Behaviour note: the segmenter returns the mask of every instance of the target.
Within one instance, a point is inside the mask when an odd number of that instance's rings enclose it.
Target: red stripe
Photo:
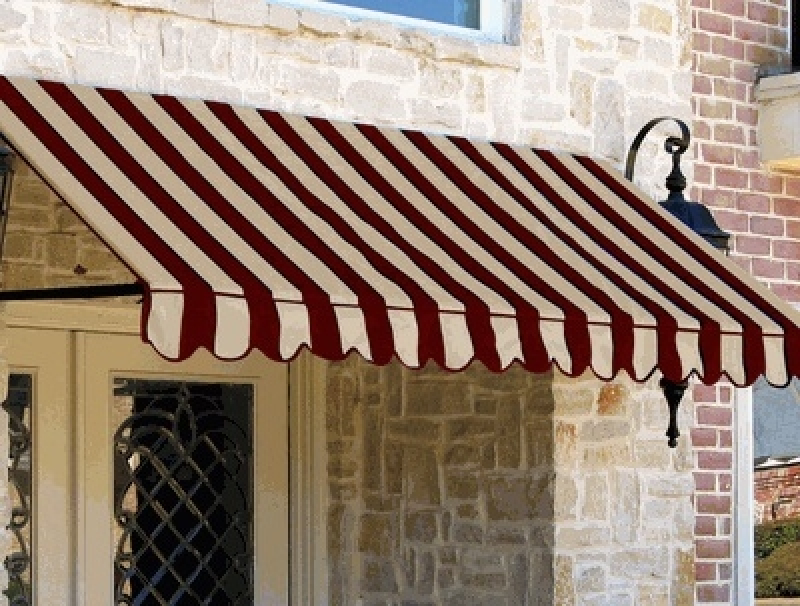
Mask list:
[[[781,324],[774,316],[784,317],[756,293],[747,288],[743,290],[747,285],[728,271],[720,261],[717,251],[696,246],[681,230],[674,227],[659,214],[654,205],[646,204],[593,161],[579,158],[580,162],[593,174],[604,182],[615,195],[702,264],[766,315]],[[692,274],[682,265],[653,247],[651,242],[640,234],[635,234],[637,240],[643,241],[640,245],[689,286],[738,322],[742,327],[745,380],[749,385],[763,373],[766,367],[763,335],[761,327],[708,284]],[[715,322],[712,328],[705,327],[708,334],[701,333],[701,347],[705,369],[706,356],[710,356],[717,366],[711,374],[704,373],[704,382],[713,383],[720,379],[724,370],[721,364],[721,343],[718,326]],[[800,337],[798,327],[784,318],[788,325],[783,325],[788,337],[793,331],[795,339]],[[799,358],[791,348],[787,347],[788,355]],[[609,207],[606,212],[614,211]]]
[[[332,269],[341,280],[358,296],[359,306],[364,312],[365,323],[373,362],[377,364],[387,364],[394,354],[393,337],[386,304],[381,295],[312,231],[289,210],[285,213],[294,220],[285,228]],[[226,104],[208,102],[207,106],[214,114],[244,146],[290,190],[304,206],[330,225],[338,234],[364,255],[371,265],[391,266],[365,243],[350,226],[308,189],[241,120],[234,110]],[[262,117],[295,153],[319,175],[322,167],[329,170],[297,134],[274,112],[262,112]],[[214,155],[221,157],[220,166],[247,191],[251,191],[255,199],[262,195],[258,189],[264,187],[224,149],[214,149]],[[199,144],[211,145],[199,131],[199,126],[195,124],[191,129]]]
[[[130,209],[127,204],[88,164],[14,87],[6,78],[0,78],[0,95],[7,106],[30,130],[50,152],[91,194],[120,224],[124,226],[161,265],[182,284],[187,285],[187,290],[199,297],[209,291],[208,287],[174,251]],[[68,114],[82,108],[80,102],[72,96],[64,84],[40,82],[40,86],[54,98]],[[195,317],[200,319],[204,326],[213,326],[214,310],[201,302],[195,311]],[[197,320],[184,313],[184,327]],[[208,301],[211,297],[205,296],[203,301]]]
[[[405,155],[392,145],[377,128],[365,125],[355,125],[362,133],[404,176],[415,188],[452,219],[459,230],[468,234],[477,242],[487,246],[492,242],[482,230],[478,229],[417,170]],[[407,200],[390,200],[402,214],[433,241],[454,261],[482,283],[505,299],[509,304],[516,299],[518,304],[520,300],[517,293],[469,255],[439,227]],[[465,303],[467,325],[474,345],[475,356],[490,369],[501,369],[494,332],[490,322],[490,311],[487,303],[460,284],[459,292],[447,289]],[[537,356],[533,354],[531,364],[542,365],[542,356],[546,355],[543,347]],[[379,182],[372,185],[383,193]]]
[[[277,314],[269,291],[222,246],[175,200],[163,188],[78,100],[68,89],[56,87],[49,93],[68,112],[70,116],[129,180],[177,226],[210,257],[223,266],[232,279],[242,286],[248,301],[264,300],[264,304],[252,310],[250,321],[252,330],[249,336],[253,344],[253,337],[269,326],[271,333],[266,341],[259,340],[258,345],[268,345],[263,352],[274,359],[278,358],[276,343]],[[197,320],[208,322],[203,326],[216,327],[216,315],[196,317],[196,309],[214,312],[216,303],[210,290],[206,289],[202,296],[211,298],[208,303],[198,302],[195,295],[187,289],[186,322],[181,333],[181,357],[187,357],[201,346],[214,351],[214,330],[197,331]],[[97,90],[113,107],[113,99],[124,98],[124,94],[115,91]],[[158,146],[164,142],[154,138],[147,138],[151,145]],[[128,108],[123,108],[122,116],[129,119]],[[169,153],[168,147],[160,151]],[[186,288],[185,282],[180,283]]]
[[[612,319],[611,324],[613,345],[612,374],[623,368],[633,375],[632,363],[633,355],[633,321],[629,314],[625,313],[609,295],[597,287],[540,241],[535,234],[520,224],[475,184],[422,134],[406,131],[406,136],[444,172],[453,183],[457,185],[466,196],[517,240],[560,275],[608,312]],[[509,253],[506,248],[487,237],[480,237],[481,229],[473,224],[473,229],[480,238],[480,243],[521,280],[537,290],[541,295],[555,301],[562,307],[567,307],[567,335],[579,335],[566,338],[571,352],[578,346],[591,361],[587,318],[578,307]],[[484,158],[469,141],[463,138],[451,137],[451,141],[477,167],[504,189],[512,197],[519,196],[521,205],[569,247],[586,257],[578,243],[557,227],[556,223],[532,204],[526,197],[509,183],[498,169]],[[557,205],[567,204],[554,193],[551,202]],[[470,222],[465,216],[460,216],[459,221]],[[461,213],[456,208],[450,212]]]

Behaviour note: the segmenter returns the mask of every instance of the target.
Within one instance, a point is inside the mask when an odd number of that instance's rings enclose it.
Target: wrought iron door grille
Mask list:
[[[32,481],[30,416],[33,399],[33,378],[31,374],[11,373],[9,377],[8,395],[2,406],[9,416],[9,437],[8,476],[10,484],[12,505],[11,519],[6,527],[11,530],[13,538],[11,553],[6,557],[4,563],[8,573],[8,586],[4,591],[11,606],[29,606],[32,602],[31,529],[32,494],[31,487]]]
[[[225,604],[244,606],[253,605],[252,474],[252,386],[242,385],[123,379],[114,386],[115,406],[125,406],[131,413],[115,432],[115,518],[120,529],[115,560],[115,599],[117,604],[144,605]]]

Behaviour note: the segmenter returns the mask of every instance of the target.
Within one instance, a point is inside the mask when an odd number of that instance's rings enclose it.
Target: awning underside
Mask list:
[[[414,368],[432,360],[445,369],[458,370],[476,359],[495,372],[517,362],[535,373],[556,365],[569,376],[591,370],[605,380],[622,370],[638,381],[658,370],[675,382],[695,372],[706,384],[726,375],[737,385],[751,384],[761,374],[779,386],[800,373],[797,313],[693,234],[604,163],[591,158],[503,144],[307,117],[219,103],[4,77],[0,81],[0,130],[9,143],[128,265],[147,286],[142,335],[167,359],[184,359],[203,346],[224,359],[239,358],[255,347],[274,360],[290,360],[303,345],[321,357],[337,361],[353,350],[379,365],[394,357]]]

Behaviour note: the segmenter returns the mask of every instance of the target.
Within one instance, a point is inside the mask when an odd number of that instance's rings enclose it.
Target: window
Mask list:
[[[398,24],[419,27],[433,28],[498,40],[502,39],[503,31],[503,7],[506,0],[336,0],[275,0],[298,7],[309,8],[340,14],[349,18],[389,19]]]

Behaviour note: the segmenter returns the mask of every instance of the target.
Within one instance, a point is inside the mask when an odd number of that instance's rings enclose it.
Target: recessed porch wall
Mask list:
[[[378,369],[355,358],[329,367],[327,422],[330,499],[328,537],[330,604],[394,604],[449,605],[692,604],[694,599],[694,527],[692,459],[689,441],[682,437],[676,450],[668,449],[664,435],[668,411],[655,382],[640,386],[623,379],[606,385],[589,376],[569,380],[559,373],[533,375],[516,368],[497,376],[475,366],[461,374],[446,373],[432,367],[414,371],[395,364]],[[688,403],[679,417],[686,436],[692,414]]]

